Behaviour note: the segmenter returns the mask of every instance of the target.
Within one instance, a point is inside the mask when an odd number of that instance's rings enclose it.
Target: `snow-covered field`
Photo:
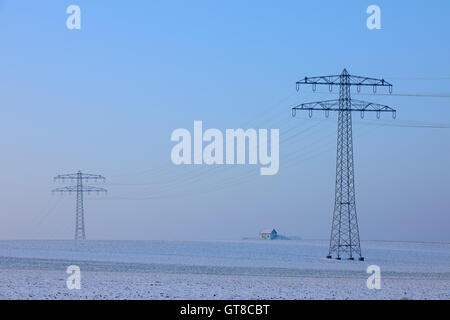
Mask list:
[[[450,244],[393,242],[362,242],[365,262],[328,260],[323,258],[327,252],[327,241],[255,241],[209,242],[141,241],[0,241],[0,299],[312,299],[450,299]],[[66,286],[66,267],[77,264],[81,270],[81,290],[69,290]],[[368,265],[378,265],[381,269],[381,290],[367,290],[366,281],[369,276],[366,272]]]

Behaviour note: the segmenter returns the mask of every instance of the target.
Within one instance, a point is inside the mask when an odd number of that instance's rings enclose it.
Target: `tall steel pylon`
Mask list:
[[[297,110],[308,111],[311,118],[313,110],[322,110],[327,118],[330,111],[338,111],[338,119],[335,200],[329,248],[328,259],[332,258],[334,254],[339,261],[344,254],[352,261],[357,254],[360,261],[364,260],[361,250],[359,231],[356,209],[355,197],[352,125],[352,112],[359,111],[363,119],[365,112],[375,112],[379,119],[382,112],[391,112],[394,120],[396,116],[396,110],[384,105],[351,99],[351,87],[355,85],[359,93],[362,86],[371,86],[375,94],[377,87],[388,87],[392,94],[392,85],[383,79],[379,79],[350,75],[345,68],[340,75],[313,77],[306,77],[296,83],[297,92],[302,84],[311,84],[314,92],[317,85],[328,85],[330,93],[334,86],[339,86],[339,99],[300,104],[292,108],[292,114],[295,118]]]
[[[83,198],[83,194],[87,192],[89,195],[91,192],[95,192],[98,194],[102,192],[107,193],[107,190],[103,188],[88,186],[83,184],[83,180],[95,180],[96,183],[98,180],[105,181],[105,179],[102,175],[85,174],[79,171],[74,174],[69,174],[59,175],[54,178],[55,181],[60,180],[64,182],[67,179],[72,181],[76,180],[77,185],[54,189],[52,192],[69,193],[76,192],[76,209],[75,232],[75,240],[85,240],[86,238],[85,232],[84,209]]]

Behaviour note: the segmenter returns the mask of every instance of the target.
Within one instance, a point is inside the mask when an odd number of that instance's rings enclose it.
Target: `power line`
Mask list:
[[[436,77],[421,77],[413,76],[415,77],[397,76],[392,76],[394,77],[389,76],[388,78],[390,79],[397,80],[407,80],[418,81],[423,80],[427,81],[444,80],[450,80],[450,77],[446,76]]]
[[[411,97],[430,98],[450,98],[450,94],[442,93],[444,94],[430,93],[370,93],[356,92],[358,93],[353,93],[353,95],[366,96],[384,96],[405,97]],[[332,94],[332,92],[322,91],[317,91],[317,93],[322,94]]]
[[[362,95],[369,95],[388,96],[407,97],[413,97],[432,98],[450,98],[450,95],[448,94],[430,94],[410,93],[404,93],[394,94],[396,93],[388,94],[378,94],[369,93],[365,94],[359,94]]]
[[[427,122],[411,121],[406,121],[396,120],[395,123],[389,122],[384,122],[380,120],[375,121],[367,120],[353,120],[353,123],[360,125],[375,126],[381,126],[412,128],[436,129],[450,129],[450,123]],[[332,119],[322,119],[318,120],[314,119],[310,119],[310,121],[323,122],[328,122],[330,123],[335,121]]]

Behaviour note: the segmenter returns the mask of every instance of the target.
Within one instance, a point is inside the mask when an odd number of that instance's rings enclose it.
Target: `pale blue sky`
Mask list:
[[[0,8],[0,94],[1,100],[0,239],[69,239],[73,237],[75,196],[51,196],[54,175],[82,171],[107,176],[108,198],[92,196],[86,198],[86,232],[89,239],[239,239],[243,236],[256,236],[259,229],[274,227],[282,234],[324,239],[329,236],[334,198],[336,127],[335,117],[325,121],[322,114],[315,114],[311,121],[304,114],[291,119],[290,108],[297,103],[334,98],[330,93],[295,92],[295,81],[306,76],[337,74],[345,67],[351,74],[382,77],[394,84],[394,93],[450,95],[450,54],[448,14],[450,7],[449,1],[276,1],[21,1],[2,1]],[[450,98],[367,96],[357,98],[390,105],[398,110],[397,121],[386,117],[373,127],[374,115],[362,121],[355,116],[354,137],[357,206],[362,239],[450,241],[450,156],[449,147],[450,129],[431,129],[389,126],[383,124],[450,123]],[[280,170],[277,176],[261,177],[258,167],[205,168],[175,167],[170,163],[171,133],[176,128],[192,128],[194,120],[203,120],[205,128],[280,128]],[[82,29],[74,32],[66,28],[66,9],[71,3],[81,6]],[[381,6],[382,30],[368,30],[366,9],[371,3]]]

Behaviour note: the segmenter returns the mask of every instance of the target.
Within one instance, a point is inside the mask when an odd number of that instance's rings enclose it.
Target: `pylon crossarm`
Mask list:
[[[84,181],[85,180],[106,180],[106,178],[101,175],[88,174],[82,173],[82,175],[81,175]]]
[[[104,177],[100,175],[89,174],[81,173],[77,173],[73,174],[66,174],[58,175],[53,179],[58,180],[67,180],[71,179],[74,180],[78,178],[82,178],[84,180],[105,180],[105,177]]]
[[[314,77],[306,77],[303,79],[296,82],[297,91],[299,91],[300,86],[305,84],[314,86],[313,87],[314,92],[316,85],[326,85],[330,86],[330,91],[333,86],[338,86],[343,84],[343,77],[345,77],[345,85],[350,86],[356,86],[359,88],[362,86],[370,86],[374,88],[374,91],[376,91],[376,87],[389,87],[389,92],[392,92],[393,85],[385,80],[381,79],[351,75],[345,71],[340,75],[334,75]]]
[[[358,86],[371,86],[390,87],[393,85],[383,79],[379,79],[373,78],[350,75],[348,76],[349,82],[345,85]],[[341,75],[333,75],[331,76],[309,77],[305,77],[305,78],[296,82],[296,84],[300,85],[304,84],[315,85],[341,85]]]
[[[352,99],[351,102],[351,111],[355,111],[376,112],[389,112],[396,113],[396,110],[386,105],[378,104],[376,103]]]
[[[295,110],[328,110],[332,111],[340,109],[339,108],[339,100],[337,99],[335,100],[318,101],[316,102],[304,103],[296,106],[291,109]]]
[[[361,116],[363,117],[365,112],[376,112],[378,118],[382,112],[384,113],[388,112],[392,113],[394,119],[396,116],[396,110],[388,106],[375,103],[358,100],[351,99],[349,104],[343,104],[345,105],[349,105],[349,107],[341,107],[341,100],[337,99],[335,100],[330,100],[307,103],[301,104],[292,108],[292,114],[294,118],[296,115],[296,111],[309,111],[310,116],[312,116],[312,111],[325,111],[327,117],[330,111],[344,111],[361,112]]]
[[[385,80],[384,79],[380,79],[367,77],[356,76],[354,75],[350,75],[349,78],[350,78],[349,85],[358,86],[371,86],[388,87],[392,87],[393,85]]]
[[[332,75],[330,76],[309,77],[306,77],[303,79],[296,82],[297,85],[306,84],[315,85],[313,84],[320,85],[339,85],[340,83],[340,75]]]
[[[83,187],[84,188],[80,189],[76,186],[70,186],[59,188],[52,190],[52,193],[62,193],[81,192],[85,192],[83,193],[89,192],[87,193],[94,192],[98,193],[102,192],[107,193],[107,190],[103,188],[98,187],[94,187],[83,185]]]

